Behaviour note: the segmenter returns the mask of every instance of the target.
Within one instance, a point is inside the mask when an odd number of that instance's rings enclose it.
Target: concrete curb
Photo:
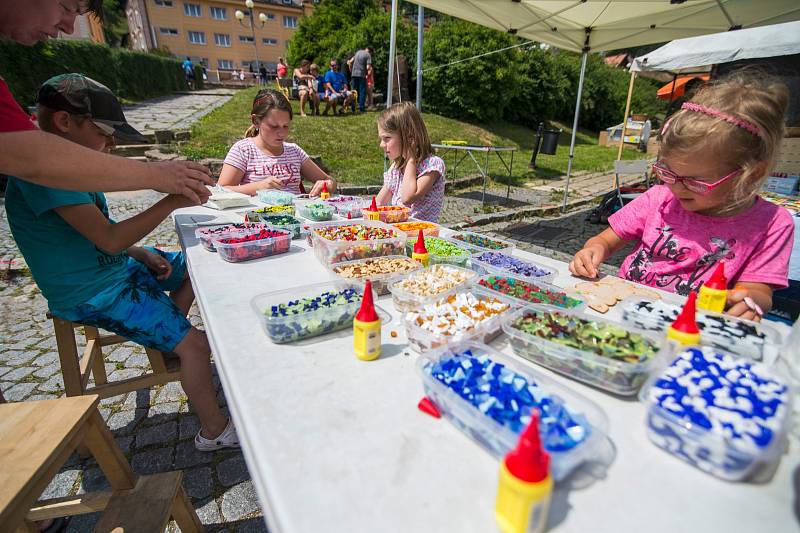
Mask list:
[[[469,218],[463,222],[448,226],[455,230],[485,225],[531,217],[541,217],[560,214],[561,210],[561,205],[548,205],[544,206],[527,207],[487,214]],[[571,201],[567,203],[567,211],[576,208],[588,205],[595,201],[596,197],[590,197]]]

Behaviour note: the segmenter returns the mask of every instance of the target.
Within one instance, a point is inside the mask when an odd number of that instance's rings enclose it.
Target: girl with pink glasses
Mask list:
[[[571,261],[569,268],[573,275],[595,279],[600,264],[630,241],[639,241],[634,250],[623,262],[618,275],[625,279],[684,295],[697,290],[712,274],[718,262],[725,261],[725,272],[730,284],[726,312],[731,315],[757,320],[772,307],[772,290],[786,287],[794,226],[788,211],[759,197],[758,192],[768,175],[784,132],[784,115],[788,102],[788,91],[784,85],[765,76],[744,73],[708,84],[666,122],[661,132],[661,153],[652,170],[663,184],[655,186],[608,218],[610,228],[590,239]]]

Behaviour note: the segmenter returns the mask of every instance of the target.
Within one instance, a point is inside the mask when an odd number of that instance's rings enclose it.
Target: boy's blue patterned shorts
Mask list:
[[[164,352],[173,351],[189,331],[191,325],[185,316],[164,291],[172,291],[180,287],[186,274],[185,258],[182,252],[166,252],[148,247],[147,249],[166,258],[172,266],[171,276],[164,280],[157,280],[154,274],[146,266],[131,258],[127,260],[128,278],[100,292],[88,301],[68,310],[51,310],[53,314],[67,320],[98,327],[120,335],[138,344]]]

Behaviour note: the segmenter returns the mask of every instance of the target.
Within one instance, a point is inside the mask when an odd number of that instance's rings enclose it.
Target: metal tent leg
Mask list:
[[[567,176],[567,180],[564,193],[562,211],[565,211],[569,192],[569,185],[574,154],[574,150],[578,125],[582,93],[585,75],[586,63],[587,63],[588,51],[584,50],[582,54],[578,88],[576,102],[569,154]]]

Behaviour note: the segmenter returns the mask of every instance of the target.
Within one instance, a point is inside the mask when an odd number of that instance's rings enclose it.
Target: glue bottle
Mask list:
[[[700,343],[700,332],[696,322],[696,303],[697,293],[692,291],[689,295],[687,301],[679,315],[667,331],[667,338],[676,341],[684,346],[697,345]]]
[[[496,522],[503,533],[537,533],[545,530],[553,485],[553,481],[549,471],[549,456],[543,449],[538,427],[538,413],[534,411],[530,423],[521,433],[517,446],[507,454],[501,463],[495,513]]]
[[[371,206],[367,209],[362,210],[363,214],[365,220],[380,220],[380,213],[376,204],[376,199],[374,195],[372,198]]]
[[[724,272],[724,261],[720,261],[717,267],[710,278],[700,286],[697,302],[698,308],[720,313],[723,312],[727,301],[727,279]]]
[[[419,231],[418,237],[414,245],[412,253],[412,259],[420,262],[425,267],[429,266],[429,255],[427,250],[425,246],[424,234],[422,228]]]
[[[371,281],[368,279],[365,283],[365,287],[360,309],[354,318],[353,324],[354,336],[354,350],[355,354],[359,359],[367,361],[375,360],[380,356],[381,346],[381,320],[374,307]]]
[[[322,200],[326,200],[330,199],[330,193],[327,187],[327,181],[326,183],[324,180],[322,189],[320,193],[320,199]]]

